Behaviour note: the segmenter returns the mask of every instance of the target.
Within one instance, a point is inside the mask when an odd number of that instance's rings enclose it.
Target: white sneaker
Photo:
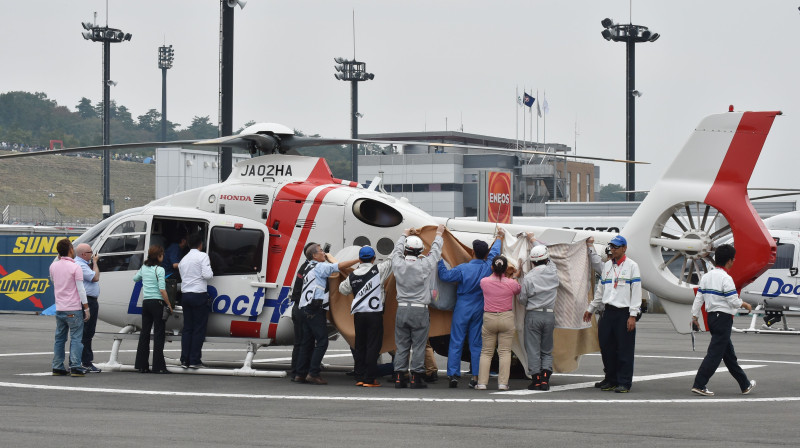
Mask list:
[[[691,391],[692,392],[699,395],[706,396],[714,396],[714,392],[710,391],[705,387],[703,388],[692,388]]]
[[[744,390],[742,392],[743,395],[747,395],[751,393],[752,391],[756,386],[756,381],[754,380],[750,380],[750,385]]]
[[[504,384],[499,384],[498,386],[498,390],[509,390],[509,386]]]
[[[476,384],[474,387],[475,390],[485,390],[487,389],[486,385],[482,384]]]

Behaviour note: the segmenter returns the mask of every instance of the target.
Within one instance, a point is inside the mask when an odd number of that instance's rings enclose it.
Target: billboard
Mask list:
[[[507,171],[492,171],[486,170],[479,172],[479,189],[478,212],[479,220],[500,223],[511,223],[513,206],[512,201],[512,173]]]
[[[45,234],[25,235],[18,235],[0,234],[0,310],[9,311],[41,312],[54,304],[54,299],[52,282],[49,278],[49,267],[57,254],[56,245],[60,239],[67,237],[71,240],[76,239],[78,235],[49,235]]]

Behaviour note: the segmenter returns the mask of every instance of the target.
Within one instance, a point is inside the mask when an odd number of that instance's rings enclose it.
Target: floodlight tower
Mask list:
[[[109,28],[107,25],[103,27],[89,22],[81,22],[85,31],[82,32],[84,39],[96,42],[102,42],[103,48],[103,145],[110,145],[110,87],[117,84],[110,80],[110,44],[131,40],[132,35],[115,28]],[[110,200],[110,151],[105,149],[103,155],[103,217],[106,218],[113,214],[113,201]]]
[[[159,47],[158,68],[162,70],[162,101],[161,124],[161,141],[166,142],[167,116],[167,98],[166,94],[167,90],[167,70],[171,68],[174,58],[174,50],[171,45],[168,46],[164,45],[164,46]]]
[[[635,161],[635,99],[641,96],[640,92],[635,89],[635,44],[643,42],[654,42],[660,37],[659,33],[652,32],[645,26],[626,24],[615,24],[611,18],[605,18],[600,22],[604,29],[601,34],[607,41],[626,42],[626,60],[627,76],[625,96],[626,102],[626,159]],[[626,200],[630,202],[635,200],[635,164],[627,164],[626,169]]]
[[[358,119],[361,115],[358,112],[358,82],[360,82],[374,79],[374,74],[366,72],[366,63],[354,60],[348,60],[338,57],[333,59],[336,63],[335,70],[338,72],[334,74],[336,79],[351,82],[351,138],[355,139],[358,138]],[[352,144],[352,181],[358,182],[358,177],[357,144]]]

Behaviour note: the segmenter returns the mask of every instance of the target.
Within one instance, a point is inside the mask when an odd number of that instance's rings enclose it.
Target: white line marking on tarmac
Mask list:
[[[29,356],[34,356],[53,355],[52,350],[47,352],[37,352],[15,353],[10,353],[0,354],[0,357]],[[204,348],[202,352],[244,352],[244,349],[208,349]],[[283,349],[268,348],[259,350],[259,352],[266,352],[291,351],[291,348]],[[326,351],[326,353],[333,352],[345,352],[350,353],[350,350],[344,349],[330,349]],[[138,350],[132,349],[126,350],[119,350],[119,353],[134,353]],[[94,350],[93,353],[111,353],[111,350]],[[180,352],[180,349],[165,349],[164,352]],[[69,351],[65,352],[69,354]]]
[[[328,396],[314,395],[306,396],[251,394],[214,393],[163,391],[57,386],[24,384],[20,383],[0,382],[0,387],[25,389],[52,390],[71,392],[87,392],[138,395],[180,397],[200,397],[246,399],[279,400],[314,401],[384,402],[429,402],[452,403],[593,403],[606,404],[611,402],[616,403],[628,403],[632,404],[641,403],[734,403],[795,402],[800,401],[800,397],[779,397],[761,398],[751,397],[729,398],[706,398],[702,397],[679,399],[558,399],[487,398],[469,399],[416,397],[366,397],[344,396]]]
[[[517,390],[497,392],[492,392],[492,395],[514,395],[518,396],[547,393],[586,388],[594,388],[594,382],[585,382],[558,386],[552,386],[549,391],[531,390]],[[634,385],[639,382],[690,376],[696,375],[696,370],[670,373],[641,376],[634,376],[633,381]],[[746,365],[741,368],[746,369],[765,367],[765,365]],[[727,372],[726,368],[722,367],[717,369],[716,373]]]

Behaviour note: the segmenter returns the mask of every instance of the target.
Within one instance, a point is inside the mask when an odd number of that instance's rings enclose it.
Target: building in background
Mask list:
[[[448,217],[477,216],[479,203],[479,179],[484,171],[506,171],[512,173],[512,216],[544,216],[546,202],[582,202],[593,201],[599,175],[599,168],[590,163],[569,161],[564,158],[572,150],[569,146],[556,143],[528,143],[527,149],[552,153],[544,156],[523,153],[505,154],[477,149],[438,147],[434,143],[453,143],[492,148],[513,149],[517,147],[517,140],[451,131],[439,132],[428,132],[361,134],[360,139],[424,142],[432,145],[407,145],[379,154],[359,155],[359,182],[366,185],[377,176],[382,177],[385,190],[394,196],[408,198],[410,202],[432,215]]]

